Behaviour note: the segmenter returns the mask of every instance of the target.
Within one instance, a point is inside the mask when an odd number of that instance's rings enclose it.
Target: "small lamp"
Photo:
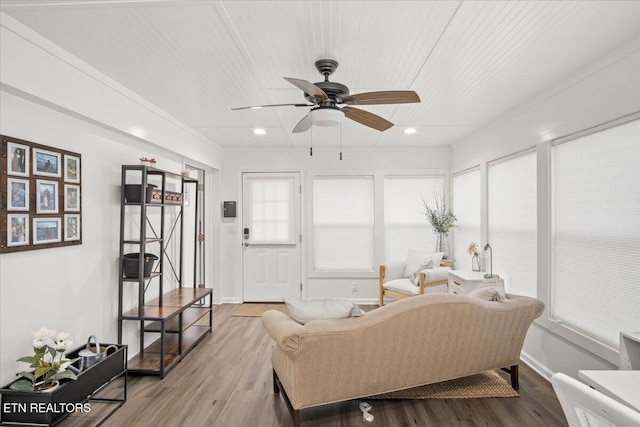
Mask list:
[[[487,250],[489,253],[489,264],[490,270],[488,274],[486,272],[484,275],[485,278],[495,278],[500,277],[497,275],[493,276],[492,271],[492,249],[488,242],[484,247],[483,249],[486,254]]]

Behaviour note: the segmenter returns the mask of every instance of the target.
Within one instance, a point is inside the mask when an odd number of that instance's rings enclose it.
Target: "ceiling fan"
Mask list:
[[[312,107],[309,113],[293,128],[293,133],[306,132],[312,125],[323,126],[337,126],[343,116],[364,125],[383,132],[394,125],[382,117],[367,111],[352,107],[352,105],[367,105],[417,103],[420,99],[416,92],[408,90],[370,92],[350,95],[349,88],[344,84],[329,81],[329,76],[338,68],[338,62],[330,59],[322,59],[315,62],[315,68],[325,77],[323,82],[311,83],[305,80],[283,77],[289,82],[303,91],[305,97],[311,104],[296,103],[292,104],[275,104],[235,108],[231,110],[256,109],[266,107],[290,106],[299,107]],[[347,104],[343,107],[339,107],[338,104]]]

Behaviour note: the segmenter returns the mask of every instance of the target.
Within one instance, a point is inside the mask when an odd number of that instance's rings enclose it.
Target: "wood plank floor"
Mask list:
[[[290,426],[292,422],[283,399],[273,394],[270,355],[272,341],[262,327],[260,318],[230,316],[238,305],[214,306],[214,331],[162,380],[156,377],[129,376],[128,401],[102,425],[110,427],[183,426],[265,427]],[[334,426],[503,426],[550,427],[567,425],[561,408],[549,383],[526,365],[520,365],[520,398],[396,400],[370,400],[375,420],[371,423],[363,422],[357,400],[302,410],[303,427]],[[90,419],[74,415],[59,425],[64,427],[87,426],[94,424],[103,404],[93,403]],[[507,374],[500,371],[501,375],[508,379]]]

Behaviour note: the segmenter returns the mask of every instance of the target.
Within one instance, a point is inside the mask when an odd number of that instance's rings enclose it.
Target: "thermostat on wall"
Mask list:
[[[234,201],[224,201],[223,204],[223,217],[228,218],[235,218],[236,216],[236,202]]]

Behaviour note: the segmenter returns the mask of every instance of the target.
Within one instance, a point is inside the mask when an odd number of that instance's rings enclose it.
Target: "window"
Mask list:
[[[640,241],[640,119],[566,141],[558,141],[552,147],[551,189],[552,193],[552,248],[550,310],[552,319],[613,348],[618,347],[620,331],[640,331],[640,264],[637,259]]]
[[[409,248],[426,252],[435,250],[437,236],[433,231],[425,216],[425,210],[423,199],[433,207],[434,201],[434,194],[441,193],[446,181],[443,176],[385,176],[384,181],[384,210],[385,232],[385,260],[406,260]]]
[[[488,186],[488,241],[492,249],[492,271],[504,279],[506,290],[511,293],[536,297],[537,293],[537,159],[535,151],[527,151],[488,164],[487,172]],[[489,271],[490,266],[486,265],[484,270]]]
[[[456,217],[457,221],[453,230],[453,257],[456,261],[456,269],[471,270],[471,257],[467,252],[467,248],[470,243],[476,242],[481,250],[481,191],[480,170],[476,168],[453,175],[452,186],[453,184],[452,206],[452,210]]]
[[[313,221],[314,243],[314,271],[363,271],[370,272],[374,271],[374,181],[373,176],[328,177],[316,176],[313,181]]]
[[[282,177],[253,177],[247,178],[247,185],[249,194],[248,215],[248,224],[251,231],[250,236],[250,244],[295,244],[296,233],[295,226],[295,182],[293,177]]]

